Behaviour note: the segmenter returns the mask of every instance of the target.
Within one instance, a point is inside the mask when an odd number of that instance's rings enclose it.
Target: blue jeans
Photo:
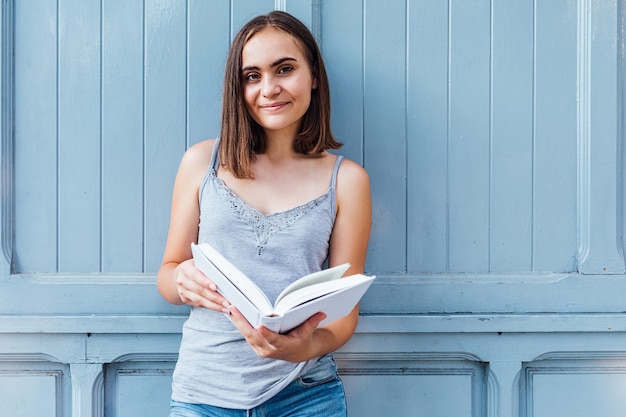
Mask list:
[[[182,403],[172,400],[169,417],[343,417],[347,417],[345,394],[342,383],[338,376],[333,375],[333,377],[324,381],[315,381],[305,378],[298,378],[277,395],[266,402],[250,410],[228,409],[206,405]]]

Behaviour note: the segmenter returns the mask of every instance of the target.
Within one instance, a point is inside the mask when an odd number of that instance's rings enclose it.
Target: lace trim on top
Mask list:
[[[279,231],[288,227],[297,221],[297,220],[327,199],[333,189],[330,189],[324,194],[302,205],[281,212],[265,215],[253,207],[249,205],[233,192],[216,174],[214,169],[211,169],[210,176],[217,186],[218,191],[222,198],[229,203],[234,213],[247,224],[251,226],[255,232],[258,255],[261,255],[266,244],[270,237]]]

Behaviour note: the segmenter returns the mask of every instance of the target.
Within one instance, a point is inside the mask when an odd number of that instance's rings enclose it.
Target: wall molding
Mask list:
[[[354,362],[365,362],[373,364],[384,362],[389,363],[403,363],[407,362],[411,363],[428,362],[440,362],[444,361],[453,362],[478,363],[483,363],[479,357],[471,353],[463,352],[338,352],[333,355],[336,360],[347,363]]]
[[[626,351],[587,351],[581,352],[559,351],[555,351],[551,352],[547,352],[534,359],[531,363],[538,363],[548,361],[569,361],[567,362],[578,361],[626,361]]]
[[[361,314],[356,333],[361,335],[394,334],[516,334],[524,333],[535,334],[577,334],[582,332],[597,334],[626,334],[626,315],[621,313],[609,314],[588,313],[572,314],[555,313],[551,314],[458,314]],[[83,336],[87,338],[93,335],[180,335],[187,315],[129,315],[72,315],[68,316],[24,315],[0,315],[0,334],[10,334],[21,336],[42,334],[71,335]],[[113,361],[129,360],[123,354],[112,355]]]
[[[111,363],[116,363],[141,362],[175,362],[178,357],[178,353],[129,353],[118,357],[112,360]]]
[[[13,363],[18,362],[37,362],[58,363],[62,363],[62,361],[55,357],[51,355],[43,353],[0,353],[0,363],[5,362],[9,362]]]
[[[604,316],[626,312],[626,300],[615,295],[626,291],[626,280],[623,275],[586,275],[573,273],[544,275],[468,274],[429,276],[415,275],[390,275],[380,274],[361,302],[361,313],[368,316],[393,315],[443,315],[454,317],[483,315],[493,322],[504,316],[520,317],[543,314],[559,323],[564,315],[596,314],[601,324]],[[155,275],[135,276],[90,275],[60,276],[59,281],[53,276],[22,275],[0,276],[0,332],[27,332],[35,329],[50,328],[67,333],[65,321],[75,320],[74,333],[95,331],[122,317],[130,316],[119,331],[126,329],[143,330],[134,327],[136,323],[149,323],[145,316],[152,316],[163,321],[161,325],[165,328],[187,314],[188,308],[169,304],[161,298],[154,283]],[[42,320],[26,321],[38,316]]]

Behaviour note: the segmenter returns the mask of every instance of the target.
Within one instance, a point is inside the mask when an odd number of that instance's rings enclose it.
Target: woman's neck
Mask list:
[[[268,159],[278,161],[293,157],[295,153],[293,149],[293,143],[295,135],[289,134],[281,134],[266,132],[266,147],[264,153]]]

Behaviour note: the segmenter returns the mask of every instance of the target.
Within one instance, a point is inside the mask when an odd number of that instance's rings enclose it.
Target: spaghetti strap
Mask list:
[[[338,170],[341,163],[344,157],[340,155],[336,159],[334,167],[329,190],[329,194],[331,199],[331,204],[333,216],[335,216],[337,211],[337,203],[336,186]]]
[[[199,190],[199,198],[201,197],[208,182],[212,178],[216,178],[219,165],[219,138],[215,140],[215,141],[211,156],[210,162],[209,163],[209,167],[206,172],[200,187]]]
[[[336,181],[339,168],[340,165],[343,159],[343,155],[339,155],[336,160],[335,163],[331,180],[330,189],[334,189],[336,185]]]
[[[219,158],[219,139],[218,137],[215,141],[210,162],[210,166],[214,171],[216,175],[218,170],[220,161]]]

